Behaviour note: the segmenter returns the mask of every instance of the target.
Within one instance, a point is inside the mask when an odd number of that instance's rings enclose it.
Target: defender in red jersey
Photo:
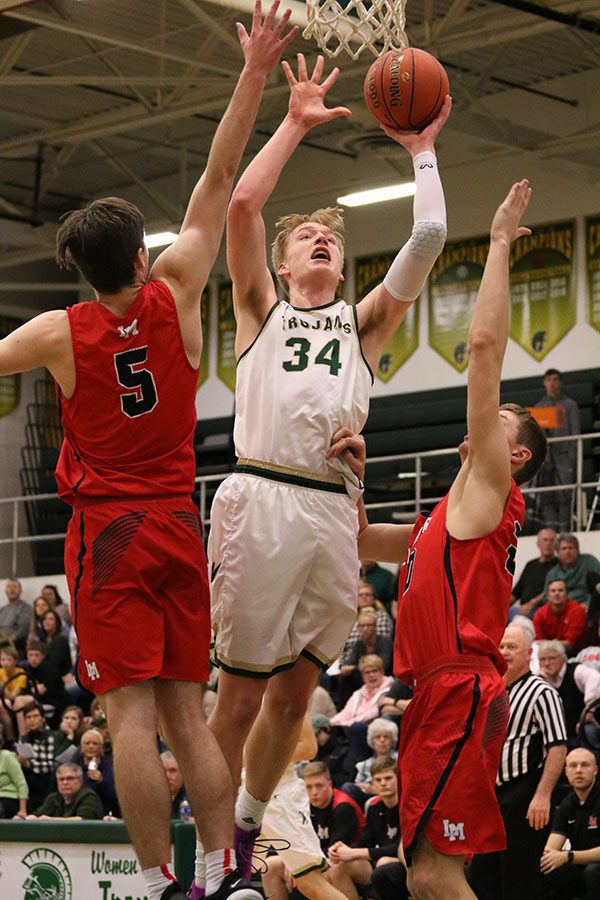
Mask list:
[[[177,240],[158,257],[150,272],[142,215],[135,205],[115,197],[96,200],[65,218],[57,233],[57,262],[80,271],[93,288],[96,300],[40,315],[0,342],[0,376],[45,365],[55,377],[65,436],[56,475],[60,494],[74,509],[68,533],[65,565],[80,648],[80,676],[85,685],[101,697],[111,731],[120,804],[146,880],[148,900],[182,900],[186,896],[170,870],[170,796],[157,749],[158,727],[177,757],[207,855],[206,898],[258,900],[259,895],[238,876],[233,849],[233,791],[229,771],[218,744],[203,719],[200,682],[207,678],[210,626],[207,572],[198,513],[190,499],[195,477],[194,433],[196,388],[202,345],[200,298],[220,246],[232,183],[254,122],[267,76],[298,29],[282,37],[290,12],[275,23],[277,1],[263,20],[257,0],[250,36],[241,24],[236,25],[245,63],[231,101],[217,128],[206,169],[192,193]]]
[[[466,855],[504,848],[504,829],[493,790],[509,709],[502,677],[506,665],[498,650],[507,618],[517,541],[525,508],[517,484],[529,480],[545,460],[546,440],[542,430],[526,410],[513,404],[499,404],[501,372],[508,336],[510,302],[508,277],[510,243],[530,230],[518,225],[532,194],[527,180],[515,184],[495,215],[491,229],[490,248],[469,331],[469,360],[467,398],[467,436],[459,448],[462,466],[447,496],[429,516],[422,516],[415,526],[369,525],[361,508],[360,558],[403,563],[400,576],[395,672],[414,688],[414,696],[404,716],[399,754],[400,786],[400,820],[411,894],[419,898],[475,898],[463,875]],[[334,437],[329,455],[344,454],[360,476],[362,456],[361,440],[341,430]]]

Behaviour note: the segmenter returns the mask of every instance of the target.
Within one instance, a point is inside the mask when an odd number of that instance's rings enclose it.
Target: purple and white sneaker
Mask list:
[[[252,875],[252,865],[254,845],[261,831],[260,827],[248,831],[235,825],[234,832],[234,846],[238,869],[243,879],[249,882]]]
[[[195,880],[193,880],[188,890],[187,895],[188,900],[204,900],[205,896],[205,889],[201,887],[197,886]]]

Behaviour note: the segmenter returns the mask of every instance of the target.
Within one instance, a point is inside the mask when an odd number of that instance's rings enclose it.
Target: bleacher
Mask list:
[[[460,387],[374,398],[364,431],[369,459],[457,447],[466,431],[466,387]],[[56,487],[53,475],[62,434],[51,381],[41,380],[35,385],[35,401],[28,406],[22,461],[21,482],[24,495],[55,492]],[[195,437],[197,475],[227,474],[235,464],[232,432],[233,415],[198,421]],[[367,504],[410,501],[414,496],[415,459],[374,461],[367,468]],[[588,369],[564,374],[564,389],[580,406],[582,432],[600,431],[600,370]],[[57,499],[27,502],[26,507],[30,534],[64,533],[71,509]],[[422,496],[426,500],[444,495],[458,469],[458,453],[454,452],[426,458],[423,462]],[[532,377],[507,380],[502,383],[501,402],[511,401],[527,405],[542,397],[541,377]],[[63,540],[32,543],[35,572],[40,575],[62,571]],[[600,443],[589,441],[584,446],[583,480],[597,482],[600,477]],[[389,521],[392,511],[389,507],[370,511],[370,521]],[[208,483],[206,490],[207,511],[218,485],[217,481]],[[405,510],[409,519],[414,510],[408,505]],[[590,503],[593,489],[588,490]]]

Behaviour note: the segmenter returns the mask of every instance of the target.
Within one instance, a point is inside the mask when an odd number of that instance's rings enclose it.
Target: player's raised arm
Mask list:
[[[42,313],[16,329],[0,341],[0,376],[27,371],[45,365],[63,388],[68,394],[72,388],[70,381],[73,377],[73,355],[70,339],[70,331],[65,310],[55,310]]]
[[[524,179],[515,183],[494,216],[490,234],[490,247],[469,330],[468,341],[469,359],[467,393],[467,421],[468,439],[461,452],[466,461],[451,490],[448,511],[450,518],[460,502],[459,518],[469,521],[475,533],[493,529],[500,520],[510,488],[511,471],[516,463],[525,463],[532,453],[526,446],[515,444],[518,423],[509,412],[500,410],[500,386],[502,367],[508,339],[510,311],[509,268],[510,244],[518,237],[532,232],[519,224],[528,207],[531,191],[528,181]]]
[[[290,15],[288,9],[277,23],[275,17],[280,1],[275,0],[263,21],[260,0],[256,0],[250,36],[242,24],[237,23],[238,35],[245,59],[243,68],[227,109],[215,133],[205,170],[192,193],[177,240],[158,257],[152,269],[152,278],[165,278],[176,290],[178,304],[197,304],[218,252],[223,233],[227,206],[236,173],[253,127],[267,77],[298,30],[295,26],[286,36],[282,36]]]
[[[416,187],[413,210],[414,223],[411,235],[392,263],[383,282],[371,291],[357,307],[363,352],[373,368],[377,365],[383,346],[396,331],[413,301],[420,295],[433,264],[443,249],[447,233],[445,200],[437,162],[435,142],[451,111],[451,99],[448,95],[436,119],[419,134],[409,134],[381,126],[388,136],[407,149],[412,157]]]
[[[342,115],[350,115],[350,111],[344,107],[327,108],[324,103],[326,95],[337,79],[340,70],[335,69],[321,82],[324,65],[323,57],[319,56],[310,78],[303,54],[298,54],[298,74],[297,79],[286,61],[282,64],[291,92],[288,112],[278,129],[245,170],[234,191],[228,211],[228,264],[234,285],[234,304],[238,326],[238,348],[245,349],[244,318],[249,317],[260,324],[276,297],[275,288],[268,268],[265,243],[265,229],[261,210],[272,194],[284,167],[303,138],[312,128]]]

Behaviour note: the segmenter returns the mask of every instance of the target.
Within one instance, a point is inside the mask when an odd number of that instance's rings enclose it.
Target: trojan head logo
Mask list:
[[[28,853],[21,861],[29,872],[22,886],[24,891],[23,900],[72,900],[72,880],[68,869],[61,856],[46,848],[36,848]]]

